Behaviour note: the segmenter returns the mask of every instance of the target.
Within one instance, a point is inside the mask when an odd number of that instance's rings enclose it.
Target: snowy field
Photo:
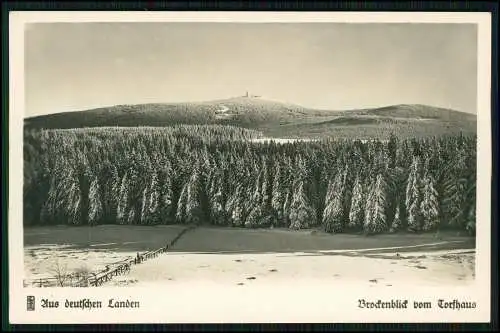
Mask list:
[[[135,257],[138,252],[142,253],[165,246],[169,242],[182,230],[185,226],[174,225],[150,227],[132,226],[107,225],[92,227],[78,227],[58,226],[25,228],[24,235],[24,279],[28,281],[44,278],[53,278],[59,272],[68,274],[83,270],[89,272],[97,272],[103,270],[107,266],[111,268],[122,261]]]
[[[310,230],[294,231],[280,229],[266,230],[250,230],[233,228],[201,227],[185,234],[168,253],[132,267],[129,274],[116,277],[105,285],[114,286],[191,283],[196,282],[243,286],[241,287],[284,281],[330,280],[334,283],[365,283],[374,287],[389,287],[409,284],[426,286],[466,284],[474,280],[475,252],[475,239],[454,234],[441,235],[437,237],[433,234],[415,235],[411,234],[385,235],[367,237],[349,234],[332,235]],[[25,228],[25,277],[27,281],[53,276],[57,267],[69,273],[79,270],[98,271],[144,252],[162,247],[176,236],[185,226],[109,226],[87,227],[47,227]]]
[[[229,254],[225,255],[190,253],[171,253],[135,267],[128,276],[119,277],[109,284],[113,286],[133,284],[143,286],[159,284],[179,284],[203,282],[230,285],[250,286],[271,283],[275,284],[286,283],[291,280],[298,283],[315,280],[331,281],[331,283],[362,283],[375,287],[386,287],[410,285],[419,286],[457,286],[467,284],[474,280],[474,252],[469,250],[464,253],[450,251],[407,253],[403,256],[397,257],[396,253],[388,254],[386,258],[372,258],[358,253],[347,256],[343,254],[333,255],[315,254]]]

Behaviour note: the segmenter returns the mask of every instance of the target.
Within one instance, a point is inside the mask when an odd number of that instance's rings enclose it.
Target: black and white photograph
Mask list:
[[[58,314],[68,316],[69,308],[85,307],[75,299],[89,298],[92,303],[100,293],[113,289],[113,295],[102,298],[102,308],[129,308],[123,317],[133,317],[132,311],[156,307],[132,296],[145,289],[156,302],[179,302],[178,308],[192,305],[171,295],[182,290],[228,290],[241,297],[237,307],[244,307],[246,296],[260,298],[262,311],[313,311],[324,299],[314,306],[289,293],[306,294],[309,287],[323,289],[324,297],[336,302],[334,289],[345,300],[334,308],[357,311],[372,307],[394,308],[377,312],[381,319],[407,306],[420,317],[465,318],[468,312],[489,311],[490,150],[489,66],[485,75],[483,62],[489,63],[490,54],[480,50],[489,42],[488,28],[478,23],[477,14],[463,20],[419,21],[359,19],[306,20],[272,19],[261,13],[230,21],[231,13],[219,13],[220,21],[193,14],[182,19],[119,19],[88,18],[66,13],[58,19],[27,20],[18,24],[17,82],[11,89],[17,90],[10,116],[18,134],[11,134],[11,157],[18,165],[11,169],[17,185],[12,200],[19,199],[9,221],[11,258],[16,264],[14,282],[21,292],[19,319],[26,315],[26,295],[36,295],[37,318],[45,316],[44,307],[64,308]],[[262,290],[277,290],[286,285],[290,287],[281,310],[277,304],[278,293],[266,301]],[[440,297],[433,291],[456,290],[461,296]],[[259,307],[253,305],[250,316],[258,317]],[[418,290],[429,290],[428,294],[403,294]],[[93,316],[87,309],[74,316]]]

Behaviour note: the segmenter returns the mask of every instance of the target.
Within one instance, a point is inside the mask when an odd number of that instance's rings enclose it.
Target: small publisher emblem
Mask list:
[[[34,311],[35,309],[35,296],[27,296],[27,311]]]

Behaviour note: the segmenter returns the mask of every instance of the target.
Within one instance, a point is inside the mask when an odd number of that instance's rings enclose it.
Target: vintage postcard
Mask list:
[[[137,323],[488,322],[490,318],[490,223],[491,135],[490,131],[491,21],[489,13],[323,12],[319,13],[239,12],[10,12],[9,211],[10,323]]]

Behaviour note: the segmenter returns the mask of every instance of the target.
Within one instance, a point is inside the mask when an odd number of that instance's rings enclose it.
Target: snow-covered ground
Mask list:
[[[133,267],[129,275],[116,278],[108,285],[116,286],[133,284],[143,286],[166,284],[203,283],[248,286],[263,284],[295,281],[300,282],[316,280],[329,281],[333,283],[363,283],[375,287],[386,287],[410,285],[419,286],[437,286],[464,285],[474,280],[475,251],[465,250],[461,251],[447,251],[404,253],[385,253],[383,258],[351,252],[351,256],[344,253],[315,254],[307,253],[245,254],[211,254],[189,253],[169,253],[158,258]]]
[[[24,278],[26,282],[42,278],[53,278],[58,274],[57,272],[69,274],[79,271],[94,272],[102,271],[107,266],[111,267],[116,264],[122,261],[133,258],[136,254],[135,252],[121,252],[102,249],[84,249],[75,249],[68,246],[46,244],[48,245],[25,247],[25,257],[24,255],[25,274]]]
[[[186,226],[174,225],[167,225],[151,227],[143,226],[131,226],[109,225],[90,227],[73,227],[64,225],[49,226],[24,228],[24,278],[26,282],[42,278],[53,278],[57,272],[70,274],[76,271],[99,272],[107,267],[136,256],[137,252],[143,253],[150,250],[159,248],[164,246],[176,236]]]
[[[294,281],[301,283],[314,280],[348,283],[364,283],[369,286],[388,287],[400,285],[445,286],[466,284],[474,280],[475,254],[475,239],[447,234],[436,237],[430,234],[390,234],[370,237],[348,234],[326,234],[309,230],[295,231],[276,229],[253,230],[233,228],[200,227],[186,233],[168,253],[131,267],[129,274],[116,277],[105,285],[114,286],[160,284],[201,283],[229,285],[247,287],[253,285]],[[26,281],[54,277],[57,268],[69,274],[79,270],[97,272],[150,250],[158,249],[173,239],[185,226],[135,226],[65,227],[39,227],[25,230],[24,269]]]

